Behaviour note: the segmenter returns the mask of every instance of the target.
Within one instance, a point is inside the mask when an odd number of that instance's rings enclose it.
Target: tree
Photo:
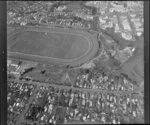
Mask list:
[[[41,74],[45,74],[46,70],[42,70],[41,73]]]
[[[34,68],[35,67],[33,67],[29,68],[25,69],[25,71],[21,74],[23,75],[27,73],[32,71]]]

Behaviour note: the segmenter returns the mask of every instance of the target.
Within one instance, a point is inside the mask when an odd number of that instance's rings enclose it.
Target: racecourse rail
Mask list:
[[[12,43],[11,42],[12,37],[15,35],[15,34],[27,31],[44,32],[48,32],[52,33],[57,32],[55,33],[70,34],[75,34],[81,36],[85,39],[86,39],[89,45],[89,47],[87,51],[81,56],[77,58],[73,59],[64,59],[48,57],[41,56],[28,54],[17,52],[11,52],[8,48],[8,54],[7,52],[8,58],[12,58],[24,60],[36,61],[37,62],[47,63],[54,62],[60,64],[64,64],[74,66],[78,66],[84,63],[89,60],[96,54],[98,49],[99,49],[99,44],[98,46],[97,38],[93,35],[89,33],[84,31],[74,30],[72,29],[56,28],[49,27],[39,26],[34,27],[30,26],[26,26],[24,27],[18,28],[14,31],[8,34],[8,42]],[[10,46],[11,48],[11,45]]]

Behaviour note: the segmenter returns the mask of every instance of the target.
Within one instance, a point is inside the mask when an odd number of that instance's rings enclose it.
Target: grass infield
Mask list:
[[[92,37],[88,36],[91,34],[86,33],[82,33],[70,30],[71,31],[66,31],[62,29],[39,28],[30,27],[28,28],[21,29],[14,32],[8,36],[7,45],[8,55],[14,56],[18,58],[22,58],[25,59],[38,61],[39,60],[55,60],[59,61],[60,60],[64,62],[73,62],[73,60],[82,59],[84,59],[82,57],[86,56],[90,53],[92,49],[96,50],[97,46],[93,48],[93,42],[96,46],[96,42],[94,42],[93,41]]]

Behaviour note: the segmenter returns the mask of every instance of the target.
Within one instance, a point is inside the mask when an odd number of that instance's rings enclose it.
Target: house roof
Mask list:
[[[15,72],[17,68],[15,66],[9,65],[8,70],[14,72]]]

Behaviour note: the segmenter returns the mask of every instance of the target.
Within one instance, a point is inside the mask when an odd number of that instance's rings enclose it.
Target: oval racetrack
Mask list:
[[[8,37],[8,44],[7,42],[8,48],[7,47],[8,53],[8,57],[10,57],[28,60],[46,63],[53,62],[69,64],[74,66],[75,65],[79,65],[87,61],[94,56],[97,51],[98,47],[98,44],[95,38],[90,34],[86,32],[81,31],[77,31],[68,29],[69,30],[59,28],[55,28],[35,27],[25,27],[19,29],[14,32],[10,33]]]

